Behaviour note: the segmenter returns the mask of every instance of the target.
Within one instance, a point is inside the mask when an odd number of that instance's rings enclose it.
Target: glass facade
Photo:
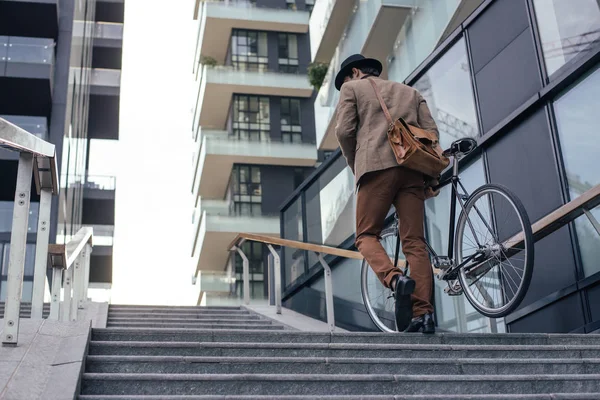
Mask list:
[[[452,142],[460,138],[478,136],[477,118],[473,96],[469,65],[467,57],[465,41],[461,39],[436,62],[413,86],[420,92],[426,100],[432,115],[438,126],[440,137],[440,143],[443,149],[449,148]]]
[[[234,95],[233,102],[233,110],[232,133],[235,138],[254,141],[265,141],[270,139],[270,101],[268,97],[263,97],[243,95]]]
[[[557,0],[534,0],[535,10],[547,72],[550,77],[564,65],[580,54],[591,51],[600,39],[600,3],[596,0],[575,0],[571,1]]]
[[[254,300],[267,299],[267,285],[265,285],[265,260],[266,256],[265,252],[266,248],[262,243],[250,242],[245,242],[241,248],[249,261],[250,283],[250,297]],[[243,298],[244,294],[243,285],[243,261],[237,253],[235,256],[235,278],[236,276],[235,293],[238,298]]]
[[[66,128],[64,133],[62,159],[60,167],[61,175],[60,181],[61,187],[59,213],[58,236],[65,242],[80,229],[82,221],[82,209],[85,181],[88,146],[87,134],[90,93],[90,84],[95,23],[95,0],[77,1],[74,8],[74,22],[82,28],[73,31],[72,46],[69,64],[69,72],[66,111]]]
[[[600,184],[600,177],[592,166],[600,149],[595,132],[595,118],[600,90],[600,68],[592,55],[597,55],[600,38],[600,3],[595,0],[533,0],[534,7],[510,8],[506,2],[485,2],[476,18],[463,22],[468,16],[458,0],[417,0],[418,6],[407,18],[387,61],[388,79],[412,85],[423,94],[439,127],[442,147],[446,148],[457,138],[474,137],[480,141],[480,149],[460,166],[461,181],[470,192],[487,182],[504,184],[521,199],[533,223],[564,204]],[[502,319],[487,319],[476,312],[464,296],[451,297],[444,293],[445,282],[435,281],[436,316],[439,329],[460,332],[593,332],[599,323],[600,241],[600,206],[575,219],[569,229],[565,227],[536,243],[536,262],[529,292],[518,310]],[[338,148],[282,209],[282,237],[352,249],[355,232],[354,183]],[[332,59],[327,76],[315,102],[317,142],[321,143],[330,125],[340,94],[331,85],[341,61],[350,54],[359,52],[373,23],[370,10],[379,2],[359,2]],[[353,329],[373,329],[364,309],[360,288],[360,262],[336,258],[332,263],[334,294],[336,298],[336,319]],[[426,236],[433,248],[441,254],[447,254],[451,188],[447,185],[438,197],[426,201]],[[283,300],[290,299],[305,288],[324,292],[324,279],[318,276],[298,291],[288,291],[298,279],[310,275],[317,263],[311,254],[290,254],[285,250],[284,264],[286,293]],[[539,78],[539,87],[522,94],[514,86],[524,84],[517,75],[511,82],[494,80],[500,70],[510,69],[507,63],[527,71],[528,77]],[[496,105],[507,107],[509,119],[500,118],[494,131],[480,132],[486,117],[477,110]],[[445,47],[425,66],[421,65],[441,43]],[[489,21],[506,25],[506,32],[493,31]],[[565,306],[574,314],[572,318],[551,318],[565,313]],[[527,58],[537,46],[543,59]],[[548,290],[553,271],[561,277]],[[310,310],[312,314],[323,315],[322,310]],[[537,193],[540,188],[548,189],[548,193]],[[302,296],[314,296],[307,289]],[[496,216],[501,212],[494,203]],[[473,9],[483,2],[473,2]]]
[[[242,70],[255,71],[266,71],[268,68],[268,44],[266,32],[261,32],[235,29],[232,33],[231,44],[231,61],[233,66]]]
[[[301,104],[299,99],[281,98],[281,109],[280,113],[281,117],[281,121],[282,141],[285,143],[302,143],[302,135],[301,112]]]
[[[600,175],[596,169],[591,167],[595,162],[600,151],[600,143],[594,133],[596,126],[597,100],[600,95],[600,70],[597,66],[590,74],[582,79],[554,102],[554,106],[560,143],[570,197],[574,199],[600,183]],[[585,276],[590,276],[600,271],[600,235],[595,229],[591,221],[584,215],[576,220],[575,225],[579,244],[579,248]],[[600,220],[600,206],[589,212],[596,220]]]
[[[245,216],[252,215],[262,215],[262,197],[261,172],[259,166],[254,166],[234,165],[231,177],[231,190],[233,202],[232,204],[234,215],[241,215]]]
[[[419,12],[412,13],[404,24],[396,40],[394,48],[390,55],[389,74],[389,79],[402,82],[425,60],[438,45],[444,32],[461,1],[457,0],[416,0],[415,8]]]
[[[298,39],[296,34],[280,33],[278,36],[278,54],[279,72],[294,73],[298,72],[299,57],[298,54]]]

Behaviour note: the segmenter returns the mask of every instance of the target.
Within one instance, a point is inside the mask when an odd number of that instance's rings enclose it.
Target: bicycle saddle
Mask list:
[[[445,150],[443,154],[447,157],[451,156],[462,155],[466,155],[473,151],[477,146],[477,140],[470,138],[464,138],[456,140],[452,143],[449,149]]]

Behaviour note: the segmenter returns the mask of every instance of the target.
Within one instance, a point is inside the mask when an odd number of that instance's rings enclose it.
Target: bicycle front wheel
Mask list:
[[[479,188],[468,198],[458,219],[455,240],[455,255],[457,265],[465,264],[459,270],[458,277],[465,295],[472,306],[485,316],[492,318],[501,318],[515,310],[523,299],[530,284],[534,261],[534,246],[531,225],[525,209],[518,197],[503,185],[488,184]]]
[[[361,271],[361,289],[364,305],[374,325],[382,332],[397,332],[394,310],[395,301],[391,290],[385,287],[379,280],[366,260],[363,260]],[[382,231],[381,237],[381,243],[390,258],[394,259],[395,248],[398,237],[393,228]]]

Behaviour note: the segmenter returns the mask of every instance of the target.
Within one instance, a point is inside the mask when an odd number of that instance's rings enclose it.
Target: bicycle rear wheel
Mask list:
[[[516,309],[524,297],[531,281],[534,261],[534,246],[531,225],[524,207],[518,197],[503,185],[489,184],[479,188],[468,198],[458,220],[455,241],[455,250],[456,266],[465,263],[459,270],[458,277],[465,295],[472,306],[485,316],[492,318],[504,317]]]
[[[361,289],[364,305],[371,319],[376,327],[383,332],[397,332],[394,310],[395,301],[391,290],[383,286],[366,260],[363,260],[361,271]],[[390,258],[394,259],[395,248],[398,237],[394,229],[390,228],[383,231],[381,235],[381,243]]]

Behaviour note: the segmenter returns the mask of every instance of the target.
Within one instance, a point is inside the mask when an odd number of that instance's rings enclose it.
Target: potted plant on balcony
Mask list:
[[[316,91],[319,91],[322,85],[328,70],[328,64],[324,63],[317,62],[309,64],[308,69],[307,69],[309,81]]]
[[[207,66],[212,67],[216,66],[218,63],[216,59],[212,57],[208,56],[201,56],[200,59],[200,63]]]

